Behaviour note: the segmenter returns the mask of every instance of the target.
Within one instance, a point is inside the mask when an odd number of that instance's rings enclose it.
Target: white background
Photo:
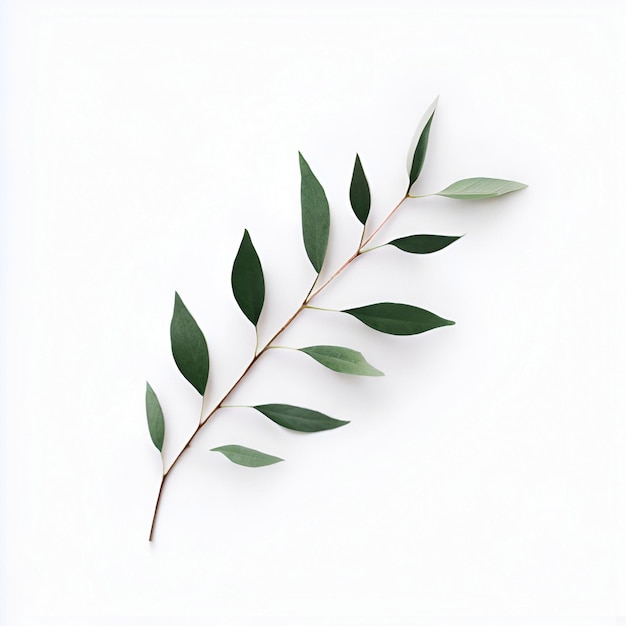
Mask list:
[[[624,5],[617,2],[385,2],[340,3],[220,2],[20,2],[5,6],[5,39],[8,211],[2,211],[8,252],[4,339],[6,407],[2,425],[4,468],[4,619],[10,626],[64,624],[368,625],[373,624],[606,625],[626,612],[624,365],[624,104]],[[230,268],[244,228],[248,228],[263,263],[268,290],[260,337],[267,340],[297,307],[314,277],[300,238],[298,149],[302,151],[325,188],[333,210],[328,270],[352,254],[360,233],[346,196],[355,152],[359,151],[372,188],[372,224],[380,222],[405,191],[407,148],[423,111],[441,95],[418,193],[434,192],[463,177],[490,176],[525,181],[530,188],[499,200],[469,203],[433,198],[409,202],[376,241],[418,232],[467,235],[439,254],[418,258],[387,247],[362,258],[316,301],[321,307],[344,308],[385,300],[413,303],[455,320],[458,325],[405,339],[378,334],[346,316],[306,311],[280,340],[293,346],[333,343],[358,349],[387,376],[379,379],[340,377],[296,352],[271,351],[230,399],[235,404],[286,402],[315,408],[352,423],[337,430],[306,436],[283,430],[249,409],[223,410],[208,426],[170,476],[152,544],[146,541],[161,467],[145,423],[144,390],[147,378],[160,396],[168,424],[164,454],[169,464],[196,424],[200,399],[174,367],[167,334],[176,289],[205,331],[212,359],[207,408],[226,390],[249,360],[255,336],[230,292]],[[287,462],[257,470],[238,467],[208,449],[228,442],[248,445],[285,458]]]

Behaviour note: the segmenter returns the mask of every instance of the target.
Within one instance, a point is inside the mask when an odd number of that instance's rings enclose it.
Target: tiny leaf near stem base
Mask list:
[[[205,392],[209,371],[209,361],[208,348],[202,331],[178,294],[176,292],[174,309],[170,327],[170,333],[172,353],[179,370],[183,375],[202,396]]]
[[[233,463],[248,467],[261,467],[275,464],[284,460],[282,458],[266,454],[254,449],[239,445],[232,444],[216,447],[210,451],[220,452]]]
[[[503,195],[526,188],[526,184],[508,180],[479,177],[459,180],[441,191],[432,195],[437,195],[455,199],[468,200],[474,200],[491,198]]]
[[[332,418],[320,412],[304,408],[286,404],[266,404],[250,407],[255,409],[279,425],[292,430],[303,432],[317,432],[337,428],[349,423],[349,422]]]
[[[318,275],[322,268],[328,244],[330,225],[330,215],[328,201],[324,190],[301,153],[299,153],[299,159],[301,175],[301,205],[303,238],[307,255]]]
[[[338,346],[318,345],[298,349],[331,370],[341,373],[364,376],[384,376],[383,372],[375,368],[367,362],[360,352],[347,348]]]
[[[263,272],[259,258],[247,230],[245,231],[233,265],[231,276],[231,283],[234,296],[241,310],[251,323],[256,326],[262,311],[265,297],[265,285]]]
[[[341,311],[354,317],[371,328],[383,333],[395,335],[416,335],[442,326],[455,325],[453,321],[442,318],[433,313],[415,306],[405,304],[384,302],[345,310]]]
[[[424,234],[403,237],[390,241],[387,245],[393,246],[403,251],[414,254],[430,254],[445,248],[454,242],[461,238],[461,236],[448,236]]]
[[[163,413],[158,398],[149,383],[146,383],[146,393],[145,398],[147,418],[148,425],[150,436],[156,448],[161,452],[164,440],[164,436],[165,426]]]

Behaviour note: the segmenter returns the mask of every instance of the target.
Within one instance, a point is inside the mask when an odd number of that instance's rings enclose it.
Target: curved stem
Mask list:
[[[197,427],[181,450],[164,473],[159,490],[152,520],[149,540],[152,541],[157,516],[162,493],[165,482],[170,473],[202,428],[216,412],[223,408],[226,400],[238,386],[258,360],[268,349],[272,348],[271,344],[284,332],[305,308],[313,308],[307,304],[327,287],[337,277],[358,257],[363,254],[363,249],[383,227],[408,197],[407,193],[394,208],[390,213],[368,238],[364,240],[364,231],[357,249],[330,278],[314,291],[319,278],[319,272],[301,304],[283,325],[260,350],[255,350],[255,354],[242,373],[210,412],[204,420],[201,419]]]

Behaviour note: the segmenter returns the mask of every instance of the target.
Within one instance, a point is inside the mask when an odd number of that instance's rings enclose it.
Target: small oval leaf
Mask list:
[[[528,185],[518,182],[500,179],[479,177],[459,180],[438,193],[434,194],[450,198],[466,200],[492,198],[526,188]]]
[[[231,282],[234,296],[240,308],[246,317],[256,326],[263,307],[265,295],[265,286],[263,273],[260,261],[247,230],[245,230],[241,243],[234,262],[231,277]]]
[[[422,170],[425,159],[428,143],[431,125],[435,112],[438,101],[438,97],[429,108],[426,114],[427,120],[423,127],[413,153],[412,158],[409,163],[409,183],[407,193],[409,192],[412,186],[416,181]]]
[[[253,449],[238,445],[232,445],[225,445],[211,449],[211,451],[221,452],[225,456],[231,461],[239,465],[250,467],[259,467],[271,465],[285,460],[275,456],[269,455]]]
[[[326,253],[328,243],[330,226],[330,214],[328,201],[323,188],[311,170],[303,156],[299,152],[299,157],[301,176],[301,197],[302,227],[304,243],[307,255],[317,273],[320,273]]]
[[[315,432],[332,429],[345,425],[349,421],[338,420],[316,411],[300,407],[284,404],[266,404],[252,407],[279,425],[292,430],[303,432]]]
[[[151,438],[156,448],[161,452],[163,447],[165,425],[163,413],[158,399],[150,384],[146,382],[146,394],[145,398],[148,427]]]
[[[352,208],[358,220],[365,226],[371,207],[371,197],[368,182],[363,169],[359,155],[357,154],[354,166],[350,189],[350,200]]]
[[[398,335],[414,335],[440,327],[454,324],[454,322],[440,317],[431,312],[411,305],[385,302],[344,310],[342,312],[352,315],[368,326],[383,333]]]
[[[391,245],[406,252],[416,254],[429,254],[440,250],[446,247],[460,238],[460,236],[447,236],[424,234],[414,235],[399,238],[391,241],[386,245]]]
[[[174,359],[180,371],[202,396],[205,392],[209,371],[209,360],[208,349],[205,338],[197,323],[186,307],[179,295],[176,292],[174,309],[170,327],[171,346]]]
[[[302,348],[298,350],[308,355],[324,366],[334,371],[347,374],[366,376],[384,376],[383,372],[380,371],[369,364],[360,352],[345,347],[321,345]]]

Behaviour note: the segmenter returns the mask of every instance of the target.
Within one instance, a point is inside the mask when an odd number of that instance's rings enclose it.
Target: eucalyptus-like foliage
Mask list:
[[[204,399],[209,373],[209,352],[203,332],[176,292],[170,328],[172,354],[179,371],[203,397],[199,423],[167,469],[165,464],[150,534],[151,539],[165,481],[173,468],[205,424],[221,409],[234,406],[227,403],[229,396],[245,379],[260,357],[271,348],[289,348],[275,344],[276,340],[299,316],[303,310],[322,308],[309,305],[333,280],[363,254],[388,245],[414,255],[426,255],[443,250],[458,240],[459,236],[424,234],[409,234],[369,248],[371,241],[403,203],[412,203],[418,196],[409,195],[411,188],[423,171],[437,100],[427,111],[410,147],[407,160],[408,187],[400,201],[376,228],[369,227],[372,196],[361,158],[357,154],[347,190],[351,209],[364,228],[355,252],[321,284],[320,275],[326,258],[330,229],[330,207],[325,191],[303,156],[299,153],[302,231],[305,252],[317,274],[315,282],[297,309],[263,347],[259,345],[259,323],[265,300],[265,280],[259,256],[246,229],[232,265],[231,284],[236,303],[255,328],[257,341],[253,358],[222,397],[214,400],[213,408],[204,414]],[[412,304],[389,302],[379,302],[341,310],[321,309],[349,315],[370,328],[385,334],[401,336],[414,335],[455,324],[450,320]],[[331,417],[317,410],[283,403],[236,405],[253,409],[268,420],[288,430],[309,433],[333,430],[348,424],[347,420]],[[343,374],[379,378],[383,373],[372,365],[355,349],[333,345],[316,345],[291,349],[301,352],[329,370]],[[476,201],[498,197],[524,188],[526,184],[494,178],[467,178],[453,183],[441,191],[419,197],[440,196],[455,199]],[[284,459],[242,445],[230,444],[210,448],[237,465],[254,468],[277,464]],[[160,403],[152,387],[147,383],[145,400],[149,433],[155,447],[162,453],[165,434],[165,422]],[[229,332],[221,328],[213,332]]]

